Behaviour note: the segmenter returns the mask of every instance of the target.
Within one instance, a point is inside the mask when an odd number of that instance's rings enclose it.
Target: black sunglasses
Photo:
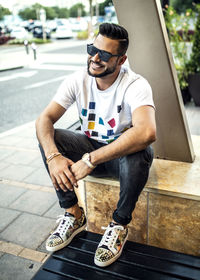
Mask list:
[[[105,61],[103,62],[108,62],[111,57],[118,57],[122,56],[122,54],[118,54],[114,55],[109,52],[102,50],[101,50],[97,48],[92,44],[87,44],[87,52],[90,56],[94,56],[98,53],[100,60]]]

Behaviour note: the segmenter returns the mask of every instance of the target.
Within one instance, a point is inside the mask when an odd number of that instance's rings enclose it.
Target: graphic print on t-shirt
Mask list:
[[[91,137],[93,137],[99,139],[100,135],[101,139],[109,143],[113,141],[119,137],[117,136],[113,137],[115,133],[114,129],[116,125],[116,121],[114,117],[109,120],[110,121],[105,121],[102,116],[97,116],[95,112],[96,103],[92,101],[90,101],[88,105],[88,109],[84,108],[83,107],[81,111],[82,117],[79,118],[82,125],[83,123],[85,128],[86,126],[88,130],[84,131],[85,135],[90,138]],[[115,111],[119,114],[121,112],[122,106],[118,105]],[[104,134],[100,134],[97,126],[101,126],[101,132],[103,127]]]

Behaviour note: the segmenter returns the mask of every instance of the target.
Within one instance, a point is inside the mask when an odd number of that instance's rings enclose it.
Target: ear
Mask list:
[[[124,55],[120,57],[119,60],[119,65],[123,65],[125,62],[127,58],[127,57],[128,56]]]

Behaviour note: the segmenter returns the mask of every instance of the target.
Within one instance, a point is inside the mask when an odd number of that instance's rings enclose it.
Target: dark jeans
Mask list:
[[[99,177],[114,177],[120,180],[120,192],[118,204],[113,214],[113,219],[117,222],[124,225],[128,224],[132,218],[132,214],[139,196],[147,181],[151,164],[153,159],[153,150],[149,145],[147,149],[100,164],[92,171],[91,175]],[[97,149],[105,145],[89,138],[86,136],[77,132],[61,129],[55,129],[55,142],[58,149],[61,154],[75,162],[81,159],[83,154]],[[66,209],[71,207],[78,202],[75,192],[68,191],[66,192],[60,190],[56,191],[59,201],[61,207]],[[41,145],[40,148],[45,165],[48,172],[48,167],[46,163],[46,159]]]

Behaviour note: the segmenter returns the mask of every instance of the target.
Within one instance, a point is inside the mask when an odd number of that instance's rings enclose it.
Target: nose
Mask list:
[[[99,58],[99,56],[98,51],[93,57],[93,59],[91,59],[95,62],[98,62],[102,60]]]

